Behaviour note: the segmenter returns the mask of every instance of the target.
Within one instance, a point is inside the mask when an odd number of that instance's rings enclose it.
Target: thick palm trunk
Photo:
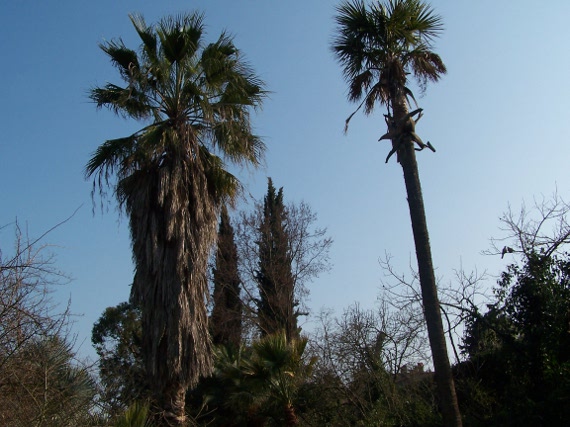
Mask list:
[[[186,386],[182,384],[171,384],[169,389],[165,390],[163,396],[156,396],[155,399],[157,399],[158,405],[163,411],[156,420],[156,425],[168,427],[172,427],[187,426],[187,419],[185,409]]]
[[[153,395],[153,421],[157,426],[180,427],[186,424],[185,395],[188,388],[196,385],[200,377],[206,375],[211,371],[213,360],[205,301],[207,296],[207,263],[210,249],[216,236],[216,208],[208,192],[205,176],[199,165],[186,163],[182,160],[170,168],[162,167],[134,176],[140,181],[147,179],[127,199],[127,210],[129,214],[136,271],[131,292],[131,299],[141,310],[143,340],[142,347],[148,381]]]
[[[462,427],[462,421],[458,405],[452,373],[447,352],[446,343],[438,297],[425,211],[413,141],[409,137],[404,135],[401,148],[398,153],[400,162],[403,169],[417,258],[424,312],[435,371],[435,378],[441,402],[441,407],[445,427]],[[394,118],[397,123],[407,115],[406,103],[401,103],[399,108],[394,108]]]

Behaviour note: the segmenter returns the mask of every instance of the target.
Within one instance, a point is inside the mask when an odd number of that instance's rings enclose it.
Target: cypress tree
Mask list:
[[[222,206],[218,235],[218,242],[215,265],[213,271],[214,293],[214,304],[211,317],[211,323],[212,337],[214,344],[232,345],[238,348],[241,342],[242,322],[242,303],[240,298],[241,282],[238,270],[238,257],[233,230],[226,206]]]
[[[258,285],[259,295],[257,302],[257,311],[259,326],[262,336],[276,333],[284,330],[287,338],[290,339],[299,337],[299,330],[297,324],[298,314],[295,309],[296,304],[294,297],[294,280],[292,272],[292,260],[289,245],[290,241],[286,225],[287,214],[283,201],[283,187],[277,192],[270,177],[269,177],[267,194],[264,198],[263,214],[259,230],[258,250],[259,256],[258,269],[255,276]]]

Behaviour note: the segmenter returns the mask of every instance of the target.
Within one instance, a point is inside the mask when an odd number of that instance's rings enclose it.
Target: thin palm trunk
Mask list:
[[[358,101],[366,114],[370,114],[377,103],[386,104],[393,117],[388,116],[388,133],[380,139],[392,139],[392,150],[387,159],[395,152],[403,169],[415,243],[425,316],[436,374],[436,379],[440,396],[444,425],[448,427],[458,427],[462,425],[449,362],[438,299],[420,182],[414,148],[415,144],[426,147],[415,133],[413,119],[408,114],[407,97],[413,95],[407,86],[408,75],[413,75],[422,86],[429,81],[437,81],[447,71],[441,57],[431,50],[431,42],[442,30],[441,20],[423,0],[404,0],[374,1],[369,5],[363,0],[346,0],[340,7],[337,19],[340,29],[340,34],[332,46],[344,68],[345,75],[350,85],[349,100]]]
[[[441,314],[433,265],[424,205],[417,163],[415,154],[414,143],[408,135],[403,137],[402,149],[399,153],[399,160],[403,169],[417,258],[424,313],[435,371],[435,377],[440,399],[444,425],[450,427],[462,427],[462,421],[458,405],[453,378],[448,356]],[[400,95],[399,100],[394,106],[394,119],[396,124],[408,114],[405,98]]]

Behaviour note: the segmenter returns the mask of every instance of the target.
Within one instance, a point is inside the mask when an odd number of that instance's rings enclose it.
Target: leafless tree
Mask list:
[[[68,282],[69,278],[55,267],[53,255],[49,252],[50,246],[41,242],[46,233],[36,239],[30,239],[27,233],[23,231],[18,222],[13,225],[15,234],[13,252],[7,253],[0,247],[0,368],[23,346],[31,340],[61,333],[69,326],[69,305],[62,309],[51,299],[51,294],[55,286]],[[0,231],[6,230],[9,226],[3,226]]]
[[[517,253],[527,257],[534,252],[541,252],[548,257],[570,243],[570,204],[561,197],[556,190],[550,197],[542,196],[533,198],[533,202],[529,208],[523,201],[518,212],[514,212],[510,205],[500,219],[501,225],[500,230],[504,235],[500,238],[491,238],[491,248],[484,254],[504,257],[508,254]]]
[[[320,386],[323,394],[335,396],[338,401],[343,402],[341,406],[352,408],[351,413],[357,412],[357,419],[366,419],[378,404],[394,417],[405,417],[404,402],[397,384],[412,372],[423,376],[423,366],[429,359],[429,344],[422,312],[415,312],[412,306],[397,311],[384,300],[380,299],[375,309],[366,310],[355,304],[346,309],[341,316],[335,318],[329,310],[320,313],[320,326],[314,331],[310,341],[311,353],[319,358],[315,368],[317,378],[327,378],[326,382]]]
[[[489,249],[482,251],[483,254],[493,257],[499,257],[510,262],[518,262],[520,256],[524,262],[535,251],[548,256],[564,250],[570,242],[570,205],[556,191],[550,196],[535,197],[529,206],[523,201],[520,208],[515,211],[510,205],[499,219],[501,237],[492,238]],[[479,315],[492,300],[492,288],[496,277],[485,271],[472,270],[468,271],[461,267],[455,272],[455,277],[446,284],[440,277],[438,281],[438,289],[446,334],[457,363],[461,360],[460,346],[466,319]],[[400,309],[416,306],[421,307],[421,298],[417,274],[411,266],[409,277],[396,271],[388,254],[380,262],[382,268],[386,273],[387,278],[383,283],[384,291],[388,293],[391,304]]]
[[[13,250],[6,250],[5,246],[0,247],[0,394],[4,403],[0,407],[0,425],[13,426],[71,426],[83,424],[90,416],[89,411],[94,401],[94,386],[87,366],[76,360],[71,336],[69,303],[61,308],[52,298],[54,287],[67,283],[70,279],[55,267],[52,247],[42,242],[44,237],[55,228],[66,222],[69,218],[44,233],[38,238],[32,239],[17,221],[0,228],[0,233],[14,229]]]
[[[333,318],[330,312],[325,311],[320,313],[320,326],[315,332],[314,342],[313,346],[320,357],[321,363],[329,366],[345,380],[351,380],[351,373],[360,366],[365,365],[375,369],[380,367],[385,371],[394,376],[398,375],[405,366],[414,366],[420,363],[424,363],[429,357],[429,347],[421,311],[417,313],[410,307],[395,311],[385,300],[379,300],[375,309],[364,310],[357,304],[351,306],[344,311],[340,318]]]
[[[440,308],[442,312],[445,332],[448,342],[448,347],[453,353],[456,363],[461,360],[460,350],[459,346],[462,338],[465,319],[472,314],[477,313],[480,308],[490,301],[489,288],[488,282],[491,276],[485,271],[481,272],[475,270],[468,272],[461,267],[455,271],[455,278],[448,283],[444,282],[442,278],[437,278]],[[379,261],[382,269],[385,273],[385,278],[382,283],[385,297],[396,310],[409,310],[414,313],[423,313],[423,307],[418,276],[410,262],[408,277],[403,273],[397,271],[392,263],[391,256],[387,253],[384,258]]]

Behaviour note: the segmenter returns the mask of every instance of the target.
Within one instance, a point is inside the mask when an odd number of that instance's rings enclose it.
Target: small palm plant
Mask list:
[[[124,411],[125,412],[118,418],[114,424],[114,427],[150,427],[151,425],[148,419],[149,412],[149,408],[148,404],[136,402]]]
[[[255,407],[263,413],[286,426],[293,426],[299,424],[293,403],[300,386],[310,377],[316,358],[305,359],[304,354],[307,343],[307,338],[293,339],[287,340],[285,332],[280,332],[263,338],[253,344],[253,353],[250,359],[244,364],[244,371],[252,388],[256,393]]]
[[[214,371],[212,376],[204,379],[201,383],[197,393],[202,400],[202,404],[206,410],[202,417],[207,425],[230,427],[235,426],[256,425],[257,418],[251,417],[250,409],[255,401],[255,392],[247,383],[247,377],[244,371],[244,363],[251,355],[251,349],[244,346],[238,347],[230,345],[220,345],[215,348],[216,361]]]
[[[216,350],[216,365],[213,376],[204,381],[203,396],[207,414],[213,414],[207,419],[208,425],[230,427],[244,426],[259,427],[272,423],[271,425],[293,426],[298,424],[294,403],[300,387],[310,377],[316,358],[307,359],[304,355],[307,338],[288,340],[284,331],[279,333],[265,336],[250,347],[237,348],[230,346],[219,346]]]

